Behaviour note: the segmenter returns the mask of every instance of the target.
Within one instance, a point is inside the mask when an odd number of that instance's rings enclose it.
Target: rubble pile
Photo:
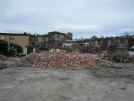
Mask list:
[[[19,64],[22,64],[20,60],[20,58],[14,57],[8,57],[1,55],[0,56],[0,69],[2,69],[10,67],[16,67],[21,65]]]
[[[5,57],[6,56],[0,55],[0,69],[2,69],[7,68],[6,64],[3,62],[8,59]]]
[[[62,50],[57,50],[59,51],[49,52],[47,55],[46,53],[34,54],[33,62],[33,66],[36,67],[51,68],[72,68],[72,70],[74,66],[74,70],[76,68],[91,68],[95,66],[96,64],[96,56],[91,54],[87,54],[73,53],[66,53],[66,52]]]
[[[6,56],[2,55],[0,55],[0,61],[4,61],[8,59]]]

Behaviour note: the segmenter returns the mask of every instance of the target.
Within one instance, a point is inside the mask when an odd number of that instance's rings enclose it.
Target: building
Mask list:
[[[47,45],[46,47],[46,43],[48,43],[48,35],[36,35],[35,38],[35,42],[34,40],[35,44],[35,46],[34,44],[35,48],[42,50],[46,49]]]
[[[46,48],[50,49],[51,48],[62,48],[63,44],[63,42],[67,41],[68,40],[72,40],[72,33],[68,32],[69,33],[65,33],[54,31],[55,32],[50,32],[46,35],[43,36],[43,37],[45,41],[44,41]]]
[[[23,50],[21,51],[17,51],[17,53],[22,53],[20,54],[26,55],[29,51],[30,47],[33,47],[35,39],[34,41],[34,39],[32,35],[28,33],[0,33],[0,43],[2,47],[2,43],[3,44],[7,45],[8,50],[13,49],[17,48],[16,47],[16,46],[21,48]]]
[[[48,40],[61,41],[68,40],[72,40],[72,33],[69,32],[65,33],[55,31],[53,32],[49,32],[48,35]]]
[[[63,41],[62,47],[65,48],[72,48],[76,43],[76,41],[74,40],[68,40],[64,42]]]
[[[128,39],[128,44],[129,48],[133,47],[134,45],[134,34],[133,36],[129,36]]]

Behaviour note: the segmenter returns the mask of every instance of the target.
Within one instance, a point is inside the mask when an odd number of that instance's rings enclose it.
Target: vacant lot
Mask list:
[[[41,70],[29,67],[12,67],[1,70],[0,71],[0,101],[134,101],[134,65],[132,64],[115,64],[117,65],[106,67],[108,66],[100,66],[98,65],[95,69],[89,70],[77,70],[73,71],[69,70],[49,70],[51,69],[45,70]]]

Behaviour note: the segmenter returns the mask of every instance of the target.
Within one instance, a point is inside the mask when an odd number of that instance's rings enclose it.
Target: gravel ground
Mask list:
[[[1,70],[0,71],[0,101],[134,101],[134,65],[132,64],[117,64],[113,66],[105,66],[101,65],[101,66],[98,65],[95,69],[91,70],[77,70],[73,71],[69,70],[66,71],[62,70],[44,70],[46,71],[34,69],[30,67],[12,67]]]

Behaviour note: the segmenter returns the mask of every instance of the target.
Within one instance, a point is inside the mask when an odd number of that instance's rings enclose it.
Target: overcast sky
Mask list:
[[[76,38],[85,37],[89,37],[96,34],[100,36],[103,35],[118,35],[118,33],[123,32],[134,32],[134,0],[0,0],[0,32],[29,32],[34,33],[38,32],[43,34],[48,32],[49,31],[54,31],[73,32],[75,37]]]

